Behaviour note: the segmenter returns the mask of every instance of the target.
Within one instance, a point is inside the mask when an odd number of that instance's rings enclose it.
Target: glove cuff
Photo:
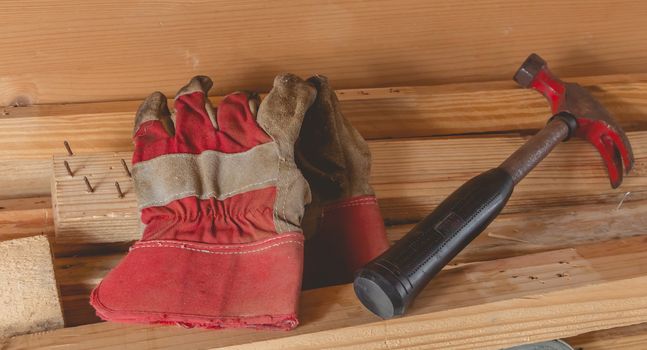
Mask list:
[[[308,289],[337,284],[350,283],[356,270],[363,266],[386,250],[389,246],[382,216],[375,196],[369,195],[362,195],[349,198],[332,203],[323,208],[315,236],[306,242],[305,257],[304,289]]]
[[[115,322],[176,324],[191,327],[214,328],[246,328],[291,330],[298,325],[297,312],[303,264],[303,235],[295,233],[276,235],[266,240],[234,245],[220,245],[170,240],[164,240],[137,242],[118,266],[93,290],[90,301],[102,319]]]

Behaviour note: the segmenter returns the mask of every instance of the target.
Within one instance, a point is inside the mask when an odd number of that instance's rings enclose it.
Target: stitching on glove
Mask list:
[[[322,219],[328,212],[337,210],[338,209],[346,207],[350,207],[361,206],[371,205],[374,203],[358,203],[356,204],[352,204],[340,206],[336,207],[332,209],[323,211],[322,214]]]
[[[247,188],[266,183],[277,181],[277,178],[273,178],[266,180],[255,183],[249,184],[239,188],[233,191],[215,196],[216,192],[214,191],[207,193],[197,198],[201,199],[206,199],[212,196],[217,200],[221,200],[238,193]],[[196,195],[196,198],[198,193],[195,191],[186,191],[168,197],[161,200],[144,203],[139,205],[140,210],[150,206],[163,205],[167,204],[173,200],[175,200],[187,197],[190,195]]]
[[[377,200],[374,198],[362,198],[364,199],[359,199],[351,201],[346,203],[334,205],[325,208],[324,211],[331,211],[336,209],[345,207],[362,205],[377,204]]]
[[[270,249],[279,246],[286,244],[295,243],[299,245],[303,246],[303,242],[294,240],[289,241],[280,242],[261,248],[253,250],[246,251],[228,252],[216,252],[208,250],[202,249],[190,248],[183,245],[160,244],[148,245],[144,244],[136,246],[134,246],[130,249],[131,251],[136,249],[143,248],[172,248],[181,249],[203,253],[211,254],[226,255],[239,255],[258,252]]]
[[[200,246],[201,244],[206,245],[213,249],[239,249],[242,247],[239,245],[223,244],[201,243],[187,242],[182,241],[160,240],[151,240],[147,241],[142,241],[135,243],[134,247],[141,244],[174,244]],[[299,238],[302,234],[292,233],[288,233],[286,234],[280,234],[268,239],[248,243],[244,243],[245,247],[249,247],[261,245],[269,243],[278,240],[282,240],[291,238]]]

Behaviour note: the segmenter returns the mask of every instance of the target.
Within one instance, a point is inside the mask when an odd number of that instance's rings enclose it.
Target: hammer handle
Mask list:
[[[475,177],[464,184],[443,201],[435,210],[414,227],[411,231],[384,253],[368,264],[357,273],[354,283],[355,292],[362,303],[375,314],[386,319],[403,314],[410,303],[437,273],[459,252],[479,234],[499,213],[506,203],[512,192],[514,184],[510,175],[501,168],[494,168]]]
[[[503,169],[511,176],[515,185],[518,183],[556,147],[556,145],[568,138],[570,133],[578,127],[573,116],[566,113],[560,113],[552,117],[548,124],[505,160],[499,167]]]
[[[385,252],[358,271],[354,283],[355,292],[362,303],[375,314],[386,319],[403,314],[408,306],[419,293],[441,269],[445,266],[495,219],[507,202],[515,185],[551,151],[555,146],[569,136],[569,116],[557,114],[547,126],[529,140],[498,167],[482,173],[468,181],[456,190],[400,240]]]

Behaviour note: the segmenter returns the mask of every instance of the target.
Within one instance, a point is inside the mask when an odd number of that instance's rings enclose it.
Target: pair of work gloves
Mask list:
[[[127,255],[92,292],[91,302],[100,317],[108,321],[175,324],[191,327],[222,328],[240,327],[290,330],[298,325],[297,310],[301,287],[308,288],[351,282],[354,271],[388,248],[382,218],[369,181],[370,155],[366,142],[341,113],[338,99],[325,77],[315,76],[305,81],[291,74],[276,76],[271,92],[260,102],[256,94],[239,92],[224,97],[217,108],[213,108],[207,96],[213,82],[205,76],[194,77],[176,96],[174,114],[169,110],[165,96],[157,91],[148,97],[138,109],[134,131],[133,176],[142,220],[142,239],[134,244]]]

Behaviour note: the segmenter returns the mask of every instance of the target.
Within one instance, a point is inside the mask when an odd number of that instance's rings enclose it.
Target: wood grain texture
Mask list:
[[[644,350],[647,343],[647,323],[641,324],[615,328],[587,333],[566,339],[566,341],[576,349],[589,350],[606,350],[610,349],[619,350]]]
[[[46,236],[35,236],[4,241],[0,242],[0,303],[0,341],[5,338],[20,334],[44,331],[63,327],[63,321],[52,261],[52,257],[48,240]]]
[[[344,0],[292,2],[282,0],[269,3],[257,0],[232,2],[214,1],[77,1],[54,2],[42,0],[28,3],[14,0],[6,2],[1,19],[4,26],[0,41],[3,50],[0,71],[0,105],[142,98],[156,89],[172,94],[194,74],[210,74],[216,82],[216,93],[242,89],[268,89],[276,72],[289,71],[303,75],[326,73],[341,88],[368,86],[414,85],[507,79],[530,52],[535,51],[545,56],[561,76],[645,72],[647,53],[636,49],[646,44],[647,30],[644,24],[647,8],[642,1],[627,0],[611,3],[580,0],[567,2],[555,1],[529,4],[503,0],[450,2],[442,0],[429,2],[415,0],[360,2]]]
[[[517,88],[512,81],[474,84],[459,84],[435,86],[338,90],[345,114],[365,138],[372,139],[509,131],[533,131],[543,126],[549,114],[548,103],[537,93]],[[74,152],[79,155],[100,152],[132,151],[131,133],[133,120],[139,101],[47,105],[26,107],[4,108],[0,120],[0,166],[6,170],[3,179],[7,185],[0,188],[1,197],[48,196],[51,173],[49,162],[52,155],[64,155],[63,141],[68,140]],[[591,90],[627,130],[647,130],[647,75],[631,75],[630,76],[584,77],[575,79]],[[221,97],[212,97],[213,102],[217,103]]]
[[[408,223],[420,220],[453,191],[470,178],[497,165],[524,142],[524,138],[517,136],[378,140],[368,142],[374,159],[371,181],[379,200],[386,223]],[[53,199],[57,242],[97,243],[135,240],[139,238],[136,201],[131,185],[118,160],[131,158],[129,153],[123,152],[54,158]],[[555,207],[591,203],[619,203],[629,191],[632,200],[647,199],[647,132],[629,133],[636,157],[636,166],[632,175],[626,178],[621,189],[614,190],[610,188],[603,164],[594,148],[585,142],[577,140],[561,145],[550,155],[517,187],[504,212],[534,211],[538,207]],[[88,193],[82,179],[85,174],[99,188],[93,193]],[[119,181],[127,195],[119,199],[113,181]],[[71,178],[63,166],[63,160],[68,160],[72,170],[79,173]]]
[[[448,265],[452,267],[467,263],[492,260],[606,241],[647,235],[647,201],[635,201],[627,200],[618,210],[616,205],[604,204],[565,206],[558,208],[537,208],[531,212],[513,213],[503,213],[478,237]],[[109,254],[105,247],[102,252],[95,248],[95,256],[83,256],[61,255],[54,261],[61,292],[65,319],[68,326],[73,326],[97,322],[98,319],[89,303],[89,295],[92,288],[123,258],[127,245],[110,245],[114,254]],[[399,225],[386,228],[391,241],[398,240],[413,225]],[[75,252],[69,244],[56,244],[57,249]],[[80,251],[86,254],[91,252],[88,247]]]
[[[122,159],[128,160],[132,157],[130,153],[122,152],[87,156],[66,156],[54,158],[54,176],[52,180],[52,197],[56,238],[57,244],[71,244],[117,242],[129,241],[138,239],[139,215],[137,208],[137,202],[132,181],[121,164]],[[114,183],[119,182],[124,198],[120,197]],[[64,161],[68,161],[73,176],[69,175],[64,165]],[[89,192],[83,177],[87,177],[93,192]]]
[[[7,345],[7,349],[70,348],[96,349],[127,344],[133,349],[203,349],[227,346],[254,347],[258,349],[286,348],[305,349],[325,346],[339,348],[360,348],[492,349],[525,342],[532,342],[574,335],[594,330],[643,322],[647,319],[647,297],[642,293],[647,284],[643,267],[647,260],[647,254],[642,247],[646,239],[636,238],[466,265],[443,271],[418,298],[407,317],[383,322],[362,308],[353,293],[351,284],[303,292],[301,300],[301,325],[293,332],[266,332],[238,330],[216,332],[175,327],[133,326],[105,323],[77,327],[31,336],[14,337]]]
[[[538,207],[530,211],[501,214],[449,264],[452,265],[510,257],[618,239],[647,235],[647,200],[637,201],[627,198],[620,207],[616,203],[588,204],[550,208]],[[387,236],[391,242],[398,240],[414,226],[414,224],[387,226]]]
[[[36,198],[10,199],[0,200],[0,241],[31,236],[38,235],[44,235],[49,237],[53,237],[54,229],[52,214],[51,202],[49,197],[38,197]]]

